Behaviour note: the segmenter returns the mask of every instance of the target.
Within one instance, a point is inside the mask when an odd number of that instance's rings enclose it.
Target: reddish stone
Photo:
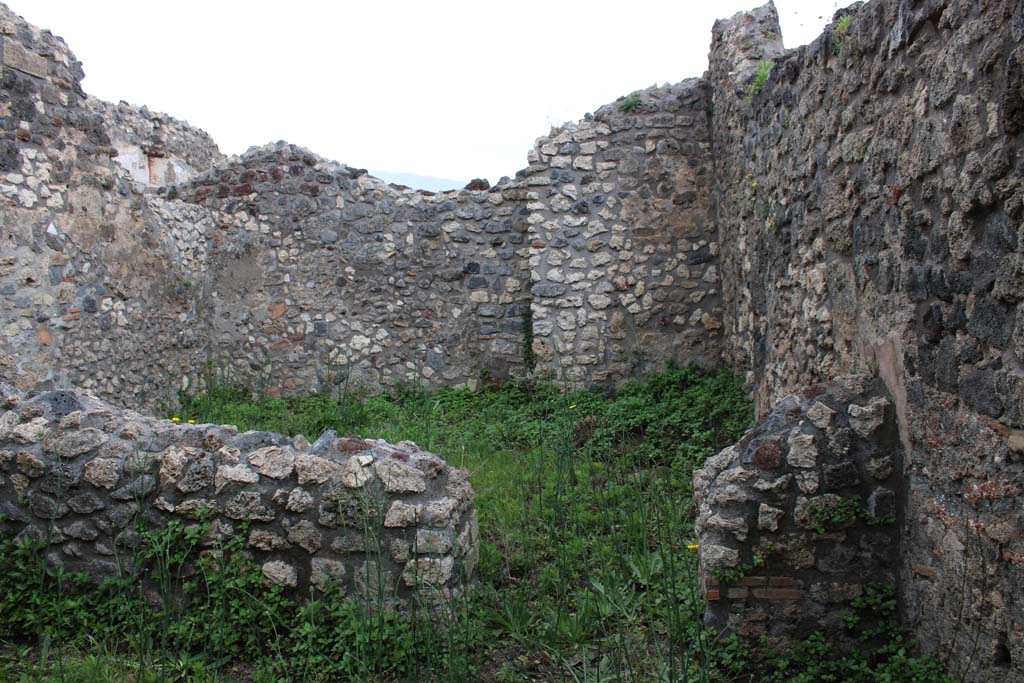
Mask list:
[[[760,445],[755,451],[753,457],[753,463],[757,466],[763,469],[774,469],[780,467],[783,462],[783,451],[779,445],[772,443]]]
[[[52,343],[52,336],[45,327],[40,327],[38,331],[38,335],[39,339],[41,345],[46,346],[50,346]]]
[[[285,304],[281,303],[276,305],[270,309],[270,316],[271,320],[275,320],[279,318],[286,312],[287,312],[288,308]]]
[[[803,394],[805,398],[809,400],[817,397],[825,393],[826,393],[826,388],[822,385],[819,384],[807,387],[803,390]]]
[[[348,453],[355,452],[360,452],[370,450],[372,446],[358,437],[353,435],[343,437],[339,442],[338,447],[339,451]]]

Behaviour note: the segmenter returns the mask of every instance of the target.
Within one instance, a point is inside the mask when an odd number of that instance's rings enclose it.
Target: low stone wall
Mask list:
[[[445,598],[471,582],[478,555],[478,529],[468,471],[449,467],[442,459],[406,441],[396,445],[326,432],[314,443],[265,432],[240,433],[232,426],[177,424],[112,407],[87,394],[53,390],[27,399],[9,386],[0,384],[0,524],[18,535],[44,543],[46,557],[51,564],[99,577],[133,569],[131,559],[144,530],[159,528],[176,519],[188,524],[209,523],[202,545],[211,548],[239,533],[247,533],[247,550],[261,566],[266,583],[302,593],[335,582],[347,591],[379,593],[401,605],[414,593],[429,601]]]
[[[709,460],[693,479],[700,513],[696,525],[700,549],[702,585],[708,602],[707,617],[715,626],[735,632],[759,648],[765,635],[773,645],[823,630],[830,640],[852,644],[844,623],[847,604],[871,586],[892,587],[897,581],[899,532],[902,510],[902,457],[893,407],[880,380],[861,376],[845,376],[830,384],[813,386],[783,400],[736,444]]]

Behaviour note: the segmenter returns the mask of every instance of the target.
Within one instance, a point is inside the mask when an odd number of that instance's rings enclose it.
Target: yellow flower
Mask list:
[[[692,550],[698,550],[700,546],[698,545],[700,544],[691,544],[687,546],[687,549]]]
[[[196,424],[196,420],[194,419],[189,419],[188,422],[188,424]]]
[[[755,188],[758,186],[758,182],[757,181],[753,181],[751,184],[752,187]]]
[[[576,409],[577,405],[575,404],[569,406],[569,409],[572,410]]]
[[[176,423],[180,422],[180,417],[175,416],[171,418],[172,423],[173,422]]]

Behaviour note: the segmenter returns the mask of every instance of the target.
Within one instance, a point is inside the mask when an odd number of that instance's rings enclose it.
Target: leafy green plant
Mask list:
[[[752,562],[739,565],[729,569],[723,570],[717,574],[717,577],[722,584],[732,584],[749,575],[755,570],[765,566],[767,560],[765,555],[759,553],[754,556]]]
[[[842,55],[845,38],[852,26],[852,15],[845,15],[837,22],[832,41],[832,48],[833,52],[837,57],[841,57]]]
[[[863,594],[850,602],[851,611],[846,620],[846,626],[864,645],[862,649],[852,654],[842,652],[819,632],[795,643],[784,653],[778,653],[771,658],[763,679],[767,683],[817,683],[824,681],[839,683],[953,683],[953,678],[945,673],[937,659],[912,654],[914,647],[906,639],[904,630],[897,624],[895,592],[891,586],[867,586]]]
[[[758,62],[754,79],[751,85],[751,94],[756,95],[760,93],[770,77],[771,71],[775,62],[768,60]]]

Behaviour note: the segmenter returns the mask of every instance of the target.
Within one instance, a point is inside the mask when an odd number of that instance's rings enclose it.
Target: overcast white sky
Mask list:
[[[253,145],[284,139],[349,165],[463,180],[487,176],[492,182],[525,166],[525,152],[551,125],[578,118],[633,90],[701,75],[706,67],[712,21],[761,4],[761,0],[618,0],[514,0],[502,3],[483,0],[371,0],[267,2],[263,0],[6,0],[13,11],[64,38],[85,66],[85,91],[104,99],[145,104],[209,131],[225,154],[239,153]],[[845,0],[776,0],[787,48],[811,41]]]

